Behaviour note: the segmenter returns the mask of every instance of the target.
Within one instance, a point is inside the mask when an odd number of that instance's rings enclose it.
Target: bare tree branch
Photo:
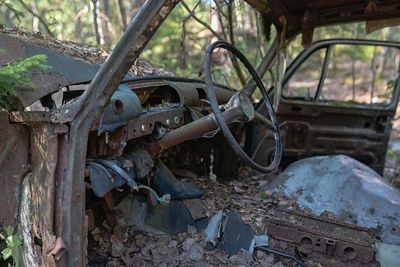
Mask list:
[[[192,11],[184,1],[181,1],[182,6],[185,8],[190,15],[190,16],[207,29],[216,37],[221,40],[226,40],[222,36],[213,30],[207,23],[203,21],[194,14],[194,10]]]
[[[189,13],[189,15],[182,19],[182,26],[181,43],[181,47],[182,51],[181,56],[182,56],[181,67],[185,67],[186,65],[186,48],[185,43],[187,31],[186,30],[186,24],[189,19],[192,18],[197,7],[200,5],[201,1],[201,0],[197,2],[193,8]]]
[[[224,35],[225,36],[222,36],[211,28],[207,23],[203,21],[194,14],[195,8],[192,11],[189,7],[184,1],[181,1],[182,6],[184,7],[189,14],[189,16],[196,20],[196,21],[202,25],[207,29],[216,37],[220,40],[225,40],[227,39],[225,34],[223,30],[222,31]],[[236,58],[230,54],[229,55],[233,66],[237,74],[241,84],[244,86],[246,81],[246,80],[238,62]],[[231,34],[233,37],[233,29],[231,29]],[[234,44],[234,42],[232,43],[233,38],[230,43]],[[221,25],[223,29],[223,25],[221,24]]]
[[[15,17],[19,22],[22,16],[23,18],[24,16],[24,14],[18,10],[10,3],[6,0],[0,0],[0,6],[2,5],[6,7],[6,13],[13,13]],[[7,14],[7,18],[11,17],[11,16]]]
[[[99,28],[100,26],[98,22],[98,1],[96,0],[92,0],[93,6],[92,15],[93,13],[93,21],[95,33],[96,42],[97,46],[100,46],[102,42],[101,41],[100,33]]]
[[[218,0],[214,0],[215,6],[216,6],[216,10],[218,15],[217,17],[219,22],[221,26],[221,30],[223,35],[226,41],[228,38],[224,27],[223,18],[227,19],[226,18],[228,17],[224,14],[222,7],[218,2]]]
[[[47,23],[42,17],[34,12],[23,0],[19,0],[19,1],[24,8],[33,16],[36,17],[43,26],[48,34],[49,35],[54,38],[55,37],[53,33],[51,32]]]
[[[233,1],[230,1],[228,5],[228,22],[229,36],[230,42],[234,47],[235,45],[234,33],[233,28]],[[246,78],[243,73],[238,62],[236,57],[231,56],[231,61],[232,59],[233,66],[237,74],[241,84],[243,87],[246,83]]]
[[[89,11],[87,5],[85,5],[85,6],[83,9],[76,13],[75,20],[74,19],[75,30],[75,34],[82,44],[84,42],[84,38],[82,35],[82,24],[81,17],[85,16]]]

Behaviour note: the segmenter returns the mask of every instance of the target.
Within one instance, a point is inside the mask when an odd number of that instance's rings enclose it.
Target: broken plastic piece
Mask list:
[[[254,248],[258,247],[267,246],[268,246],[268,236],[266,235],[255,235],[250,245],[249,249],[249,253],[252,254],[254,253]]]
[[[223,210],[221,210],[213,216],[209,222],[204,232],[205,232],[206,237],[206,241],[210,243],[215,247],[217,245],[217,241],[220,236],[221,229],[222,225],[223,217],[224,215]]]
[[[108,169],[102,165],[98,163],[94,162],[87,162],[87,169],[89,170],[89,174],[91,187],[94,193],[98,197],[103,197],[109,192],[113,189],[121,186],[126,183],[124,179],[117,175],[114,177]]]
[[[161,204],[169,204],[171,199],[171,196],[168,194],[163,195],[162,197],[158,198],[158,202]]]
[[[123,179],[125,180],[127,184],[131,189],[132,190],[138,190],[137,185],[133,178],[129,175],[120,167],[117,164],[110,160],[97,159],[95,160],[90,160],[93,162],[101,164],[106,167],[110,168],[111,169],[116,173]]]
[[[222,238],[223,242],[218,242],[217,248],[227,252],[230,256],[238,253],[242,249],[248,251],[254,236],[254,231],[250,225],[243,222],[240,216],[233,211],[228,211],[226,214],[226,222],[222,225],[224,225],[222,233]]]
[[[223,209],[219,211],[219,212],[212,217],[204,231],[206,237],[206,241],[210,243],[215,247],[221,250],[225,251],[230,255],[234,255],[238,253],[241,249],[250,250],[253,242],[255,243],[256,241],[262,244],[262,241],[265,241],[265,238],[257,238],[254,241],[254,232],[251,226],[244,223],[241,219],[236,213],[232,211],[228,211],[225,216]]]
[[[98,136],[105,132],[112,132],[116,129],[127,124],[129,120],[139,116],[141,109],[141,105],[139,97],[131,90],[127,84],[121,84],[114,93],[111,98],[109,103],[106,108],[100,121],[98,132]]]
[[[193,226],[197,229],[201,228],[202,224],[202,220],[194,221],[191,216],[189,212],[183,202],[179,200],[173,200],[167,205],[148,205],[147,208],[145,220],[145,224],[150,226],[163,232],[168,234],[175,235],[187,231],[188,226]]]
[[[171,199],[175,200],[180,199],[186,199],[199,198],[203,196],[203,192],[201,192],[199,188],[195,185],[190,183],[186,183],[181,181],[176,178],[164,163],[160,160],[157,166],[158,170],[155,176],[154,181],[154,188],[159,195],[170,194]]]
[[[90,178],[92,189],[96,196],[103,197],[109,192],[113,189],[121,186],[126,183],[127,183],[131,190],[137,190],[137,184],[131,176],[135,177],[135,171],[134,169],[128,174],[120,167],[113,161],[109,160],[98,159],[94,160],[87,160],[87,167],[90,173]]]

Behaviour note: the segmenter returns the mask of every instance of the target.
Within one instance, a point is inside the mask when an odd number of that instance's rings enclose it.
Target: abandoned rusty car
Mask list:
[[[308,266],[309,262],[321,264],[316,266],[399,266],[400,240],[400,191],[382,180],[386,153],[399,96],[399,76],[400,42],[340,39],[311,42],[313,28],[320,26],[356,21],[378,22],[400,17],[400,4],[396,1],[374,1],[376,8],[366,11],[367,1],[347,0],[336,3],[332,1],[246,0],[277,29],[279,37],[263,61],[263,66],[253,67],[242,51],[224,41],[211,42],[204,56],[204,79],[186,79],[155,67],[137,58],[155,32],[178,2],[174,0],[148,0],[130,24],[120,41],[108,57],[95,49],[5,28],[0,28],[1,65],[37,54],[46,54],[52,70],[33,72],[31,78],[37,89],[20,88],[18,92],[18,110],[0,110],[1,135],[0,154],[0,225],[14,225],[21,242],[19,264],[23,266],[84,266],[88,257],[88,234],[97,224],[111,228],[122,223],[146,232],[175,235],[194,227],[212,247],[233,255],[244,249],[252,255],[254,250],[264,250],[281,256],[300,266]],[[198,185],[178,178],[188,177],[185,168],[203,175],[217,185],[216,179],[231,179],[230,183],[240,183],[232,177],[244,176],[269,181],[263,184],[257,180],[259,192],[269,192],[259,204],[264,232],[259,232],[243,222],[234,210],[219,206],[220,211],[207,212],[204,202],[204,192]],[[251,81],[240,90],[213,83],[212,55],[221,49],[229,52],[240,61],[248,72]],[[354,73],[354,66],[343,64],[344,71],[339,71],[330,62],[332,57],[347,49],[361,49],[365,47],[386,51],[392,60],[379,69],[382,78],[374,84],[376,91],[370,90],[374,61],[369,57],[367,66],[360,63]],[[279,62],[282,43],[301,32],[307,48],[294,60],[271,88],[266,88],[260,77],[275,63]],[[352,71],[362,82],[362,93],[353,95],[332,93],[337,90],[353,90],[342,83]],[[245,194],[242,189],[234,187],[237,194]]]

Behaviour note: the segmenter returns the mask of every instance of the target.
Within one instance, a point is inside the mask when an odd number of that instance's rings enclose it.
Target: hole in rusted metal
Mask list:
[[[351,260],[355,259],[357,257],[357,253],[355,249],[356,248],[351,247],[347,247],[343,250],[343,254],[346,259]]]

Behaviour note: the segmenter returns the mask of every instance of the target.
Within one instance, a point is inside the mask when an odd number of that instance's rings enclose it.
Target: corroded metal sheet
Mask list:
[[[0,48],[4,49],[6,52],[0,55],[0,65],[4,65],[21,58],[27,58],[39,54],[43,54],[47,56],[47,60],[46,64],[51,66],[51,69],[47,73],[39,72],[34,72],[32,75],[32,80],[36,87],[35,91],[29,88],[18,88],[19,98],[24,106],[28,106],[42,97],[52,92],[54,92],[67,85],[88,82],[93,79],[100,67],[99,65],[93,64],[78,58],[75,58],[54,50],[50,48],[29,42],[29,41],[20,39],[12,35],[5,34],[0,32]]]
[[[312,34],[314,28],[319,26],[353,22],[358,21],[368,21],[379,20],[399,17],[398,1],[394,0],[378,1],[374,1],[370,7],[365,1],[357,0],[332,1],[316,0],[303,1],[289,0],[245,0],[252,6],[258,10],[264,17],[268,23],[274,23],[278,30],[282,31],[282,24],[285,24],[285,38],[289,39],[301,31],[303,35]]]
[[[0,197],[0,225],[6,226],[9,225],[15,225],[15,220],[17,212],[17,205],[20,192],[21,183],[24,177],[27,173],[29,169],[28,160],[29,138],[28,130],[26,126],[9,124],[8,112],[0,112],[0,126],[2,130],[0,132],[0,139],[2,140],[0,143],[0,186],[1,190]]]
[[[21,187],[22,193],[19,201],[20,205],[20,213],[18,219],[18,226],[20,237],[23,243],[21,254],[25,266],[54,266],[54,257],[49,253],[55,248],[57,239],[54,222],[57,215],[56,207],[56,171],[60,164],[64,159],[59,157],[59,134],[65,131],[63,125],[57,125],[49,123],[33,123],[30,127],[30,136],[25,140],[30,140],[30,151],[29,149],[31,169],[29,179],[25,179]]]
[[[375,261],[374,232],[370,229],[337,222],[308,215],[302,215],[281,210],[275,210],[273,218],[269,218],[267,221],[268,234],[271,240],[270,244],[274,247],[280,250],[285,250],[289,253],[295,253],[296,251],[307,258],[321,263],[325,266],[379,266]]]
[[[346,154],[366,164],[381,174],[383,173],[386,152],[391,130],[391,125],[390,118],[393,117],[396,107],[392,105],[378,109],[360,108],[345,108],[338,106],[320,106],[312,104],[300,104],[294,101],[281,101],[278,112],[279,121],[287,123],[287,132],[283,154],[284,160],[291,161],[311,156],[318,155]]]

